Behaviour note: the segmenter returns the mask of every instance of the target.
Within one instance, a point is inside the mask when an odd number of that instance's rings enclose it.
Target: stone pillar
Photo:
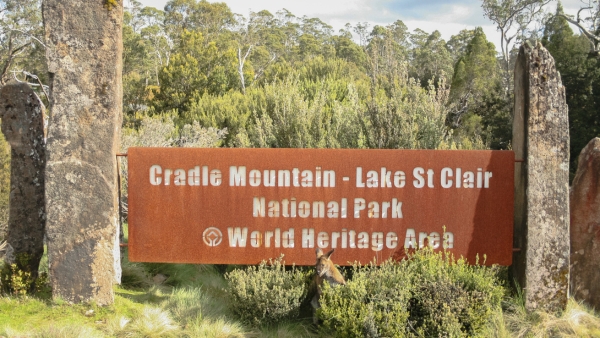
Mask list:
[[[11,147],[11,166],[8,231],[7,236],[7,242],[10,247],[5,258],[8,264],[16,263],[18,268],[22,271],[31,273],[30,291],[34,291],[40,260],[44,252],[43,244],[45,225],[44,186],[45,155],[44,106],[38,97],[28,85],[23,83],[13,83],[0,88],[0,116],[2,120],[2,131]]]
[[[114,300],[112,286],[120,272],[117,264],[119,260],[118,235],[117,170],[116,161],[122,117],[122,27],[123,12],[122,1],[117,1],[115,6],[105,6],[106,0],[44,0],[43,13],[47,50],[46,55],[51,82],[50,115],[47,144],[46,197],[48,250],[50,277],[54,297],[74,302],[93,301],[100,305],[112,304]]]
[[[579,157],[577,171],[572,185],[570,197],[571,219],[571,291],[573,296],[579,300],[583,300],[600,311],[600,185],[600,138],[593,138],[582,151]]]
[[[557,311],[565,308],[568,297],[569,269],[569,148],[568,111],[565,99],[565,91],[558,73],[555,68],[554,61],[549,52],[538,43],[535,47],[524,45],[520,49],[515,70],[515,104],[513,126],[513,149],[517,158],[525,161],[515,164],[515,246],[521,249],[513,257],[513,270],[524,292],[526,308],[530,310],[539,309],[550,311]]]

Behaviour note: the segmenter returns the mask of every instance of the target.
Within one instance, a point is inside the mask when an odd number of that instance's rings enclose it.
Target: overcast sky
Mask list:
[[[472,29],[478,26],[483,27],[488,39],[498,47],[500,43],[500,36],[491,22],[482,15],[481,0],[226,0],[221,2],[225,2],[233,12],[247,16],[250,11],[255,12],[265,9],[274,13],[283,8],[288,10],[297,17],[317,17],[333,27],[336,32],[347,23],[354,25],[359,22],[367,22],[371,25],[387,25],[399,19],[407,25],[410,31],[419,28],[430,33],[437,29],[446,40],[463,29]],[[582,0],[562,0],[566,13],[575,14],[580,6]],[[138,0],[144,5],[164,9],[167,0]],[[556,5],[556,1],[548,5],[547,10],[554,12]]]

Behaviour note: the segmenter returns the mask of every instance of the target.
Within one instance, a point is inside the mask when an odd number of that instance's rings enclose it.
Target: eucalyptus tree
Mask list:
[[[504,72],[505,89],[505,93],[508,97],[512,84],[511,53],[516,42],[522,41],[532,23],[539,19],[543,14],[543,7],[552,0],[482,0],[482,8],[486,17],[496,24],[497,29],[501,34],[500,47]]]
[[[300,30],[301,28],[301,35],[299,36],[298,53],[303,59],[310,57],[314,57],[319,55],[328,58],[334,56],[335,52],[335,49],[332,38],[333,34],[333,28],[318,18],[312,18],[304,16],[301,21]]]
[[[45,46],[43,40],[44,33],[41,12],[41,0],[0,0],[0,87],[11,79],[32,82],[32,86],[38,86],[46,79],[47,68],[45,64]]]
[[[582,0],[582,7],[580,8],[575,16],[565,14],[561,5],[558,6],[556,16],[560,17],[564,20],[576,26],[587,39],[588,39],[590,47],[589,55],[600,59],[600,3],[596,0]]]
[[[510,140],[510,111],[508,101],[503,99],[502,80],[502,73],[496,58],[496,49],[493,43],[489,42],[481,28],[477,28],[470,31],[461,31],[458,37],[452,37],[451,41],[457,41],[469,36],[472,37],[464,47],[458,47],[459,50],[464,50],[454,66],[454,73],[452,79],[450,95],[450,112],[446,123],[455,130],[455,135],[460,138],[471,135],[479,135],[492,149],[506,149]]]
[[[366,65],[366,56],[365,49],[361,47],[355,42],[353,41],[351,33],[347,31],[340,31],[341,34],[333,36],[332,38],[336,54],[337,57],[343,59],[356,65],[358,68],[363,69]]]
[[[238,15],[237,20],[237,26],[235,29],[235,35],[238,63],[238,73],[240,80],[241,90],[245,94],[247,85],[250,85],[264,74],[265,70],[279,58],[283,53],[282,41],[286,40],[283,32],[280,28],[280,21],[266,9],[259,12],[251,12],[248,18]],[[245,67],[247,60],[250,60],[250,67]],[[249,83],[246,74],[251,76]]]
[[[451,36],[446,45],[448,50],[452,56],[453,62],[456,63],[465,53],[468,45],[475,36],[475,30],[471,29],[462,29],[458,34]]]
[[[372,90],[379,86],[389,92],[393,84],[395,74],[405,74],[407,69],[408,59],[408,53],[406,36],[399,36],[397,28],[404,25],[401,21],[397,21],[394,25],[390,25],[385,27],[378,25],[374,26],[369,36],[369,41],[366,47],[367,57],[367,71],[373,85]]]
[[[123,30],[123,104],[125,124],[138,123],[136,114],[146,110],[160,88],[159,73],[169,62],[173,46],[173,42],[165,31],[163,11],[152,7],[143,7],[139,1],[131,0],[125,8]]]
[[[429,81],[436,83],[442,78],[447,78],[451,76],[452,72],[452,57],[446,46],[446,42],[441,37],[441,33],[437,30],[430,34],[420,29],[415,29],[410,36],[412,46],[409,72],[410,76],[419,79],[422,86],[426,87]]]
[[[165,12],[152,7],[144,7],[139,14],[139,18],[145,23],[138,34],[145,40],[149,53],[148,57],[152,60],[153,75],[156,86],[160,85],[158,78],[159,69],[168,65],[171,53],[174,46],[173,39],[168,36],[164,22],[165,20]]]
[[[569,25],[570,21],[565,17],[563,9],[559,4],[556,11],[556,15],[546,22],[542,42],[554,58],[557,69],[560,73],[562,82],[565,87],[566,99],[569,109],[570,149],[570,165],[571,177],[573,177],[578,164],[577,159],[580,152],[591,139],[600,135],[600,60],[592,48],[590,37],[584,31],[580,34],[575,34]],[[587,28],[588,32],[592,32],[593,26]]]
[[[204,39],[204,44],[207,45],[222,34],[227,33],[234,27],[236,22],[235,16],[224,2],[216,2],[212,3],[205,0],[169,0],[165,6],[165,28],[170,37],[177,43],[184,31],[197,31],[201,32]]]

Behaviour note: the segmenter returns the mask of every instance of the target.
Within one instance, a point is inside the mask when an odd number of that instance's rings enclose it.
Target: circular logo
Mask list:
[[[203,240],[205,244],[211,247],[214,247],[219,245],[222,241],[223,237],[222,233],[218,228],[214,227],[209,227],[204,230],[203,235]]]

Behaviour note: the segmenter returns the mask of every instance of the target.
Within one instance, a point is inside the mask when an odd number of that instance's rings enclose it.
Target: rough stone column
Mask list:
[[[6,256],[6,260],[9,264],[16,263],[20,270],[31,273],[32,280],[29,291],[33,291],[38,273],[39,263],[44,251],[43,244],[45,225],[44,186],[44,172],[46,160],[45,148],[44,115],[45,108],[39,98],[27,84],[21,83],[14,83],[4,86],[0,91],[0,116],[2,120],[2,131],[11,147],[11,171],[9,204],[10,202],[7,241],[11,248]]]
[[[564,309],[568,300],[570,246],[569,241],[569,147],[568,112],[565,97],[565,91],[551,55],[539,43],[534,47],[523,45],[520,49],[515,70],[515,105],[513,125],[513,149],[517,158],[525,161],[521,163],[516,163],[515,172],[515,246],[521,249],[513,258],[513,271],[524,290],[525,304],[529,310],[540,309],[555,311]]]
[[[572,185],[570,198],[571,218],[571,290],[574,297],[587,303],[600,311],[600,174],[600,138],[593,138],[582,151],[579,157],[577,171]]]
[[[119,137],[122,120],[122,24],[123,14],[122,1],[118,1],[116,6],[105,7],[106,0],[44,0],[43,13],[47,50],[46,55],[51,81],[50,115],[47,144],[46,194],[48,252],[50,273],[53,295],[72,302],[93,301],[100,305],[111,304],[114,300],[112,286],[120,272],[117,264],[119,260],[118,235],[117,180],[116,154],[119,146]]]

